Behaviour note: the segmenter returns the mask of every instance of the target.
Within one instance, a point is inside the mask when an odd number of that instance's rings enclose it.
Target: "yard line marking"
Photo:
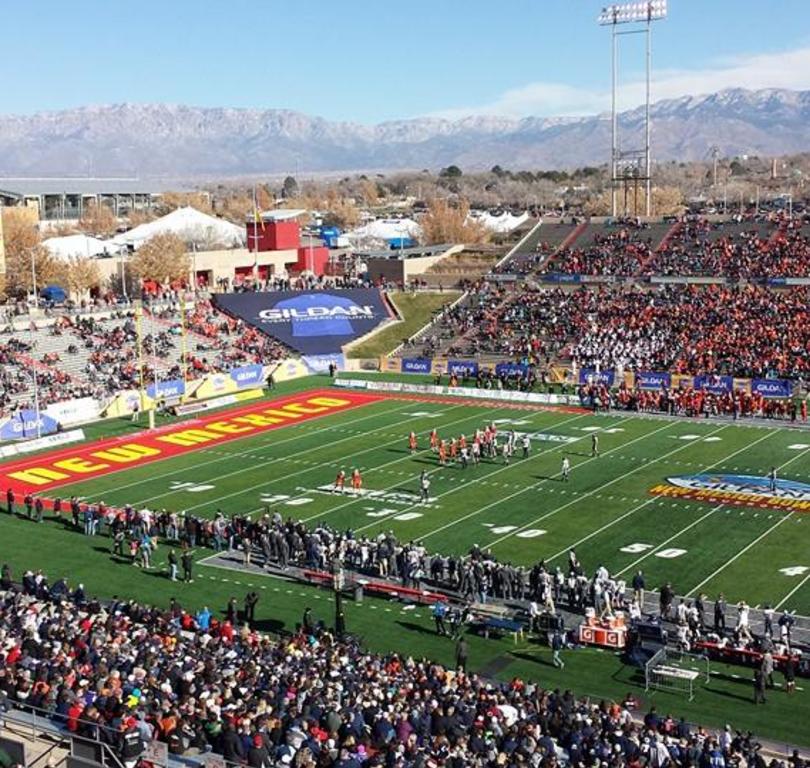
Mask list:
[[[652,497],[639,504],[634,508],[584,537],[578,541],[562,549],[557,553],[547,559],[551,561],[564,554],[607,529],[620,522],[635,512],[656,501],[655,497]],[[708,470],[742,452],[751,448],[758,443],[766,439],[776,433],[775,429],[774,431],[765,434],[752,443],[747,444],[741,448],[725,457],[718,460],[704,467],[703,471]],[[615,575],[620,575],[636,564],[634,563],[629,566]],[[717,510],[721,509],[724,505],[720,505]],[[646,558],[642,557],[638,562]],[[697,438],[698,441],[702,438]]]
[[[536,490],[546,480],[541,480],[540,482],[527,486],[506,496],[496,500],[459,518],[455,519],[436,529],[418,537],[423,540],[458,524],[514,497],[529,491]],[[621,450],[638,441],[654,435],[670,427],[673,423],[668,423],[651,432],[642,435],[603,453],[602,456],[606,456],[615,451]],[[515,531],[515,535],[521,531],[531,527],[546,517],[576,502],[576,498],[533,522],[522,526]],[[538,456],[553,450],[559,450],[565,446],[560,445],[538,453]],[[489,548],[493,543],[497,543],[513,534],[509,534],[487,545]],[[594,457],[577,466],[581,466],[599,457]],[[628,417],[620,423],[625,423],[634,417]],[[581,438],[576,440],[587,439],[588,433]],[[602,488],[595,490],[589,494],[583,494],[586,496],[596,492]],[[571,446],[573,443],[563,444]],[[687,447],[683,445],[679,449]],[[563,493],[562,488],[559,493]],[[521,465],[517,462],[516,466]]]
[[[394,516],[420,506],[419,501],[411,505],[395,511],[384,517],[378,518],[373,522],[367,525],[354,529],[357,533],[385,521]],[[571,422],[591,415],[589,412],[585,414],[579,414],[568,419],[565,419],[550,426],[550,427],[557,428]],[[305,522],[318,518],[349,505],[345,504],[301,520]],[[519,462],[513,465],[505,465],[480,478],[481,481],[511,466],[519,466]],[[447,491],[434,497],[430,497],[432,502],[446,495],[456,492],[461,489],[455,488]],[[444,467],[439,466],[428,472],[428,476],[440,471],[445,468]],[[508,405],[494,409],[496,412],[504,410],[509,410]],[[382,490],[385,491],[398,487],[398,483]],[[564,445],[561,444],[547,450],[558,449]],[[413,475],[414,481],[418,479],[420,475]],[[462,488],[476,481],[475,480],[462,486]],[[535,455],[540,455],[542,452]]]
[[[780,519],[780,520],[747,545],[725,563],[697,585],[687,592],[687,596],[691,595],[700,589],[711,580],[755,545],[783,523],[793,516],[794,512],[791,511]]]
[[[809,573],[792,589],[788,593],[780,602],[775,605],[774,610],[778,610],[800,589],[810,580],[810,573]]]
[[[508,534],[488,543],[485,547],[489,548],[520,533],[521,530],[527,529],[570,506],[577,503],[583,499],[593,495],[616,482],[622,480],[640,470],[646,468],[679,451],[691,447],[694,441],[685,442],[676,448],[649,461],[644,461],[626,472],[592,491],[580,495],[576,498],[521,526],[516,532]],[[660,428],[625,444],[628,445],[661,432],[665,428]],[[580,467],[600,457],[593,457],[578,465]],[[731,425],[724,425],[708,434],[713,434]],[[539,487],[539,483],[531,489]],[[702,436],[695,439],[700,440]]]
[[[289,473],[272,479],[262,483],[251,485],[251,488],[242,488],[236,491],[202,503],[197,505],[185,508],[187,512],[201,507],[216,504],[226,499],[241,495],[272,484],[277,482],[284,481],[296,475],[313,471],[312,468],[293,473]],[[383,444],[378,444],[368,449],[354,454],[355,457],[372,452],[378,452],[381,447],[404,441],[408,437],[404,432],[401,437]],[[402,456],[377,466],[364,468],[369,473],[400,462],[412,458],[412,456],[409,452],[406,456]],[[452,425],[475,418],[480,418],[480,414],[471,415],[469,414],[461,418],[444,424],[443,427]],[[288,501],[301,497],[310,491],[306,491],[290,497]],[[264,506],[250,510],[247,514],[248,516],[264,509]],[[320,514],[307,518],[303,518],[303,522],[322,516]],[[240,472],[249,471],[256,468],[257,464],[252,467],[240,470]],[[427,447],[418,453],[420,455],[430,451]],[[356,499],[352,499],[352,503],[362,498],[358,496]],[[395,484],[384,490],[396,487],[398,483]],[[499,408],[494,410],[495,413],[503,408]],[[486,410],[492,411],[493,409]]]
[[[723,508],[723,504],[712,508],[705,514],[671,536],[663,542],[657,545],[635,561],[620,571],[614,574],[614,576],[620,576],[633,568],[648,557],[654,554],[692,528],[711,516],[716,512]]]
[[[203,448],[196,451],[198,455],[208,452],[221,456],[207,461],[194,464],[194,469],[206,466],[230,459],[249,456],[258,447],[254,445],[250,449],[234,452],[224,452],[215,448],[207,449]],[[345,424],[353,423],[401,411],[405,408],[397,408],[381,413],[370,414],[329,427],[325,427],[320,430],[311,429],[311,432],[322,431],[326,432],[339,430]],[[309,432],[302,434],[297,434],[289,438],[277,441],[270,439],[260,442],[259,446],[265,447],[281,445],[311,436]],[[188,466],[184,468],[170,471],[161,475],[156,475],[149,478],[148,483],[188,471]],[[131,487],[143,484],[145,480],[141,480],[117,486],[109,492],[117,493]],[[292,429],[298,427],[311,426],[311,422],[285,424],[284,429]],[[374,402],[367,405],[375,405]],[[383,400],[382,402],[392,402]]]
[[[794,516],[795,511],[791,511],[776,522],[773,526],[769,527],[766,531],[751,542],[706,578],[688,592],[687,595],[690,595],[698,590],[724,570],[735,561],[786,521]],[[780,470],[806,454],[810,449],[806,449],[778,467]]]
[[[220,480],[247,472],[251,472],[258,468],[264,467],[276,461],[278,461],[279,457],[272,457],[264,461],[252,464],[248,467],[243,467],[228,473],[217,476],[217,480]],[[260,485],[252,486],[253,488],[262,487],[273,482],[311,471],[309,462],[299,461],[299,463],[307,464],[307,468],[279,477]],[[382,444],[378,444],[373,448],[354,454],[356,456],[362,455],[373,450],[377,450],[381,447],[387,446],[399,441],[404,441],[408,436],[404,435],[396,441],[393,440]],[[174,493],[174,490],[134,502],[138,506],[154,500]],[[235,494],[231,494],[216,499],[185,508],[186,511],[190,511],[217,501],[227,498]],[[331,442],[327,445],[321,447],[328,448],[348,440],[356,440],[354,435]],[[366,434],[371,435],[380,429],[387,428],[388,425],[368,431]],[[236,493],[243,493],[247,490],[243,488]],[[195,465],[191,470],[196,470],[198,466],[204,465]],[[395,413],[401,409],[396,409],[390,413]],[[429,434],[429,430],[425,430],[425,435]],[[295,461],[295,457],[291,460]],[[190,471],[187,467],[186,471]]]

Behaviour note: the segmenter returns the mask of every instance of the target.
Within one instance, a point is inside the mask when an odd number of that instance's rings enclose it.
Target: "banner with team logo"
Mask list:
[[[220,309],[303,354],[317,355],[341,352],[342,346],[370,332],[392,316],[380,290],[363,288],[302,291],[282,291],[216,294],[213,299]]]
[[[406,373],[411,373],[430,374],[432,369],[432,360],[425,358],[403,358],[401,362],[401,372]]]
[[[464,377],[465,376],[474,378],[478,375],[479,367],[477,361],[459,360],[448,360],[447,367],[448,374]]]
[[[607,370],[597,371],[593,369],[584,368],[579,371],[579,384],[601,384],[609,387],[613,387],[615,376],[615,371],[611,370]]]
[[[639,372],[635,374],[635,387],[646,390],[659,390],[663,388],[669,389],[671,386],[671,374],[664,372]]]
[[[751,382],[751,390],[752,394],[757,394],[767,398],[792,398],[793,390],[792,382],[788,380],[772,379],[753,379]]]

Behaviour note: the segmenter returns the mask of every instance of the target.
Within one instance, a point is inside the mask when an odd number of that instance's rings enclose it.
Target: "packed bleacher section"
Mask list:
[[[727,278],[733,280],[759,280],[787,277],[807,277],[810,273],[810,228],[801,220],[788,220],[783,217],[739,217],[716,221],[694,215],[669,223],[624,219],[602,223],[588,223],[568,246],[560,247],[549,259],[548,254],[539,254],[530,266],[540,266],[540,274],[582,275],[620,278],[662,276]],[[525,275],[530,269],[516,270]]]
[[[554,358],[574,363],[581,368],[666,371],[685,374],[723,374],[741,377],[766,377],[807,378],[810,373],[810,289],[805,286],[776,291],[756,286],[693,286],[675,285],[651,289],[619,286],[593,289],[525,288],[509,293],[485,286],[445,316],[422,340],[422,353],[470,356],[498,356],[542,365]]]
[[[140,375],[135,314],[130,309],[118,309],[101,315],[56,315],[50,324],[33,325],[28,329],[0,334],[0,361],[4,365],[0,377],[0,416],[20,407],[33,407],[34,375],[36,371],[41,406],[75,397],[92,396],[103,399],[120,390],[140,387]],[[186,314],[186,351],[189,377],[232,368],[249,363],[268,364],[290,355],[287,348],[219,311],[207,300],[198,300]],[[178,303],[155,303],[143,313],[141,324],[144,383],[182,378],[183,332]]]
[[[608,226],[592,224],[587,226],[583,232],[569,248],[565,248],[558,252],[546,270],[571,274],[627,276],[638,274],[651,257],[654,249],[669,229],[669,225],[657,224],[652,225],[636,220],[628,219]]]
[[[807,277],[810,273],[810,240],[807,229],[787,224],[777,225],[761,222],[748,224],[721,222],[713,223],[702,218],[682,223],[664,248],[660,249],[644,270],[646,275],[687,276],[722,276],[737,280],[753,280],[780,277]]]

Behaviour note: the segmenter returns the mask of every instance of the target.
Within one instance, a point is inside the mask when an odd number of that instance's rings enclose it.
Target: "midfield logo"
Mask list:
[[[800,511],[810,511],[810,485],[796,481],[778,479],[775,490],[771,490],[770,480],[765,477],[742,475],[704,473],[668,477],[666,483],[657,485],[649,490],[654,495],[702,501],[709,503]]]

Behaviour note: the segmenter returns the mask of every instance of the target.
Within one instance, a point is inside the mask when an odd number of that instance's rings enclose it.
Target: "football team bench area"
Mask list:
[[[750,713],[751,668],[739,662],[756,647],[725,650],[708,672],[667,659],[650,667],[617,649],[582,648],[577,633],[584,616],[565,583],[550,596],[554,613],[563,616],[565,670],[551,666],[551,631],[536,631],[541,619],[530,615],[531,568],[543,560],[549,573],[568,572],[572,550],[587,583],[601,566],[629,601],[633,576],[641,571],[646,581],[644,615],[658,614],[659,588],[671,583],[670,646],[676,638],[678,605],[705,594],[706,624],[712,629],[714,601],[723,593],[729,634],[734,635],[739,601],[747,602],[750,633],[763,635],[766,604],[775,608],[773,641],[780,642],[779,617],[793,610],[790,643],[799,650],[808,639],[810,600],[807,519],[795,502],[804,502],[810,466],[810,443],[804,432],[710,421],[656,420],[567,409],[530,409],[503,403],[382,394],[321,386],[300,391],[280,390],[270,398],[184,422],[165,420],[154,432],[127,426],[123,434],[0,465],[0,483],[15,494],[15,517],[3,516],[3,556],[18,574],[43,562],[52,582],[61,577],[102,595],[125,595],[165,604],[172,596],[219,611],[251,588],[261,592],[259,616],[269,630],[293,626],[309,602],[324,621],[332,622],[333,565],[304,551],[284,569],[253,540],[253,562],[245,564],[243,533],[267,513],[297,520],[307,532],[353,530],[356,542],[368,538],[370,550],[346,563],[346,624],[373,648],[404,650],[447,661],[454,656],[453,641],[434,633],[433,605],[441,599],[453,608],[474,605],[466,624],[471,663],[496,675],[540,678],[601,696],[623,696],[627,689],[701,721],[747,723],[761,732],[763,715]],[[129,505],[134,511],[149,509],[159,537],[148,567],[133,568],[128,557],[112,555],[111,520]],[[199,521],[193,584],[176,584],[167,578],[168,550],[181,546],[179,535],[166,535],[171,516]],[[447,443],[472,440],[491,429],[500,447],[511,439],[517,448],[505,459],[500,450],[463,466],[458,454],[443,467],[429,445],[432,431]],[[411,541],[427,566],[422,574],[398,566],[382,575],[376,552],[382,539],[406,548]],[[476,551],[491,571],[484,596],[448,576],[448,561],[459,561]],[[795,664],[797,691],[788,701],[769,696],[770,731],[779,736],[778,715],[806,711],[803,656]],[[68,501],[79,496],[82,519],[88,507],[105,510],[92,536],[74,528]],[[46,499],[43,525],[28,521],[25,496]],[[362,487],[333,490],[339,471],[361,473]],[[776,489],[766,485],[771,466],[778,468]],[[363,582],[362,602],[354,602],[356,582]],[[47,508],[61,498],[59,520]],[[441,556],[441,574],[430,569],[435,556]],[[564,459],[571,465],[568,480],[561,478]],[[423,500],[421,484],[426,474],[430,485]],[[409,433],[417,435],[416,451],[409,446]],[[217,536],[220,514],[227,535]],[[662,493],[661,486],[690,492]],[[232,515],[246,522],[233,527]]]

